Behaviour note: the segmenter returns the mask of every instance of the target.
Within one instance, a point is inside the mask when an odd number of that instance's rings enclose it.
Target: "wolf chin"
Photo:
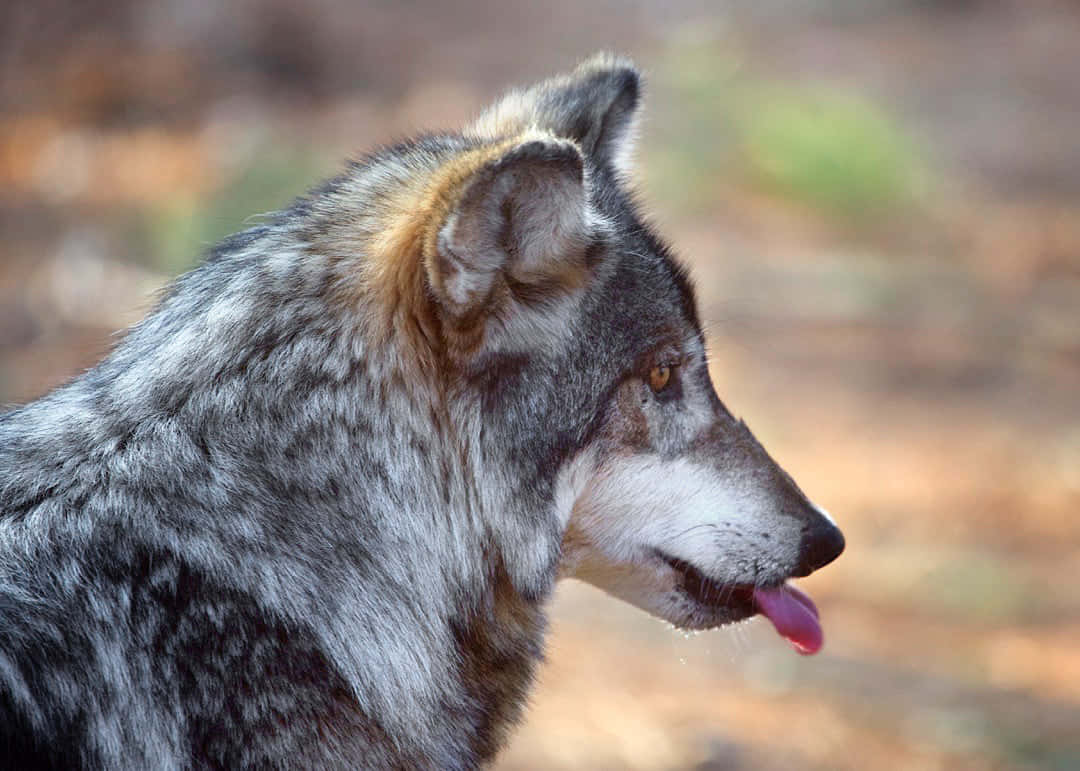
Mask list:
[[[708,628],[762,613],[803,653],[818,649],[822,637],[812,602],[786,582],[836,558],[844,537],[718,399],[706,367],[703,334],[686,274],[642,218],[627,188],[641,80],[630,62],[600,55],[570,74],[506,96],[461,133],[430,135],[375,152],[286,210],[215,247],[202,265],[174,282],[151,313],[101,363],[53,393],[0,416],[0,757],[16,768],[474,768],[492,758],[520,713],[543,649],[546,603],[560,577],[584,579],[682,628]]]

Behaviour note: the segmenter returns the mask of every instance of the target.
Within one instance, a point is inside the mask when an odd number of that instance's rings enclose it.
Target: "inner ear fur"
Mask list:
[[[588,209],[584,163],[580,150],[573,142],[547,137],[525,140],[480,167],[465,182],[458,198],[438,232],[434,252],[426,258],[429,283],[442,308],[453,318],[473,317],[487,305],[498,285],[544,286],[570,279],[583,270],[585,249],[588,241]]]

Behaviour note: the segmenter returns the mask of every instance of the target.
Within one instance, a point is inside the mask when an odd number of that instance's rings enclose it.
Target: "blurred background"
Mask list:
[[[578,583],[561,586],[553,611],[549,654],[527,720],[497,764],[502,769],[1080,769],[1080,125],[1080,4],[1072,0],[769,0],[510,3],[238,0],[102,0],[92,3],[10,0],[0,6],[0,403],[32,399],[98,360],[120,330],[147,312],[157,288],[195,263],[202,250],[336,171],[344,158],[422,129],[459,126],[505,88],[564,70],[599,48],[631,54],[648,74],[648,97],[637,184],[649,209],[696,276],[719,392],[815,501],[832,511],[847,533],[848,550],[836,564],[801,583],[821,605],[827,643],[822,655],[798,658],[763,620],[689,637]]]

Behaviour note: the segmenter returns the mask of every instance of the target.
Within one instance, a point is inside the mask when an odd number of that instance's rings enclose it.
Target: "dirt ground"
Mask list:
[[[834,565],[800,583],[821,607],[827,646],[817,657],[798,658],[760,618],[731,629],[686,636],[584,585],[565,583],[553,604],[548,658],[526,720],[496,766],[502,769],[1080,769],[1080,246],[1080,6],[1068,1],[895,0],[749,3],[637,2],[526,6],[473,0],[459,5],[320,2],[308,5],[246,0],[228,17],[209,3],[110,2],[93,14],[54,2],[0,10],[0,297],[0,403],[27,401],[88,366],[152,303],[153,293],[215,239],[300,193],[347,156],[415,130],[459,124],[507,85],[561,70],[596,48],[632,53],[651,76],[638,188],[696,279],[719,392],[812,498],[832,512],[847,534],[847,551]],[[825,134],[849,121],[852,134]]]

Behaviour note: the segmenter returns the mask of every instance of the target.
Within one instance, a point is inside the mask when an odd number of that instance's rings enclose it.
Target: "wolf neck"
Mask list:
[[[502,479],[490,479],[491,448],[483,446],[476,405],[451,406],[440,400],[446,392],[428,391],[412,369],[383,368],[382,362],[395,360],[386,349],[366,361],[379,363],[356,393],[357,402],[368,406],[375,427],[358,463],[362,481],[355,491],[357,524],[344,512],[342,526],[352,529],[354,544],[348,551],[353,563],[326,592],[337,601],[319,609],[319,634],[367,712],[402,722],[391,734],[404,735],[420,716],[448,731],[436,740],[443,746],[422,749],[433,757],[487,758],[499,746],[502,735],[516,718],[541,653],[545,622],[543,607],[548,591],[526,595],[516,585],[514,572],[527,535],[509,536],[505,531],[521,518]]]

